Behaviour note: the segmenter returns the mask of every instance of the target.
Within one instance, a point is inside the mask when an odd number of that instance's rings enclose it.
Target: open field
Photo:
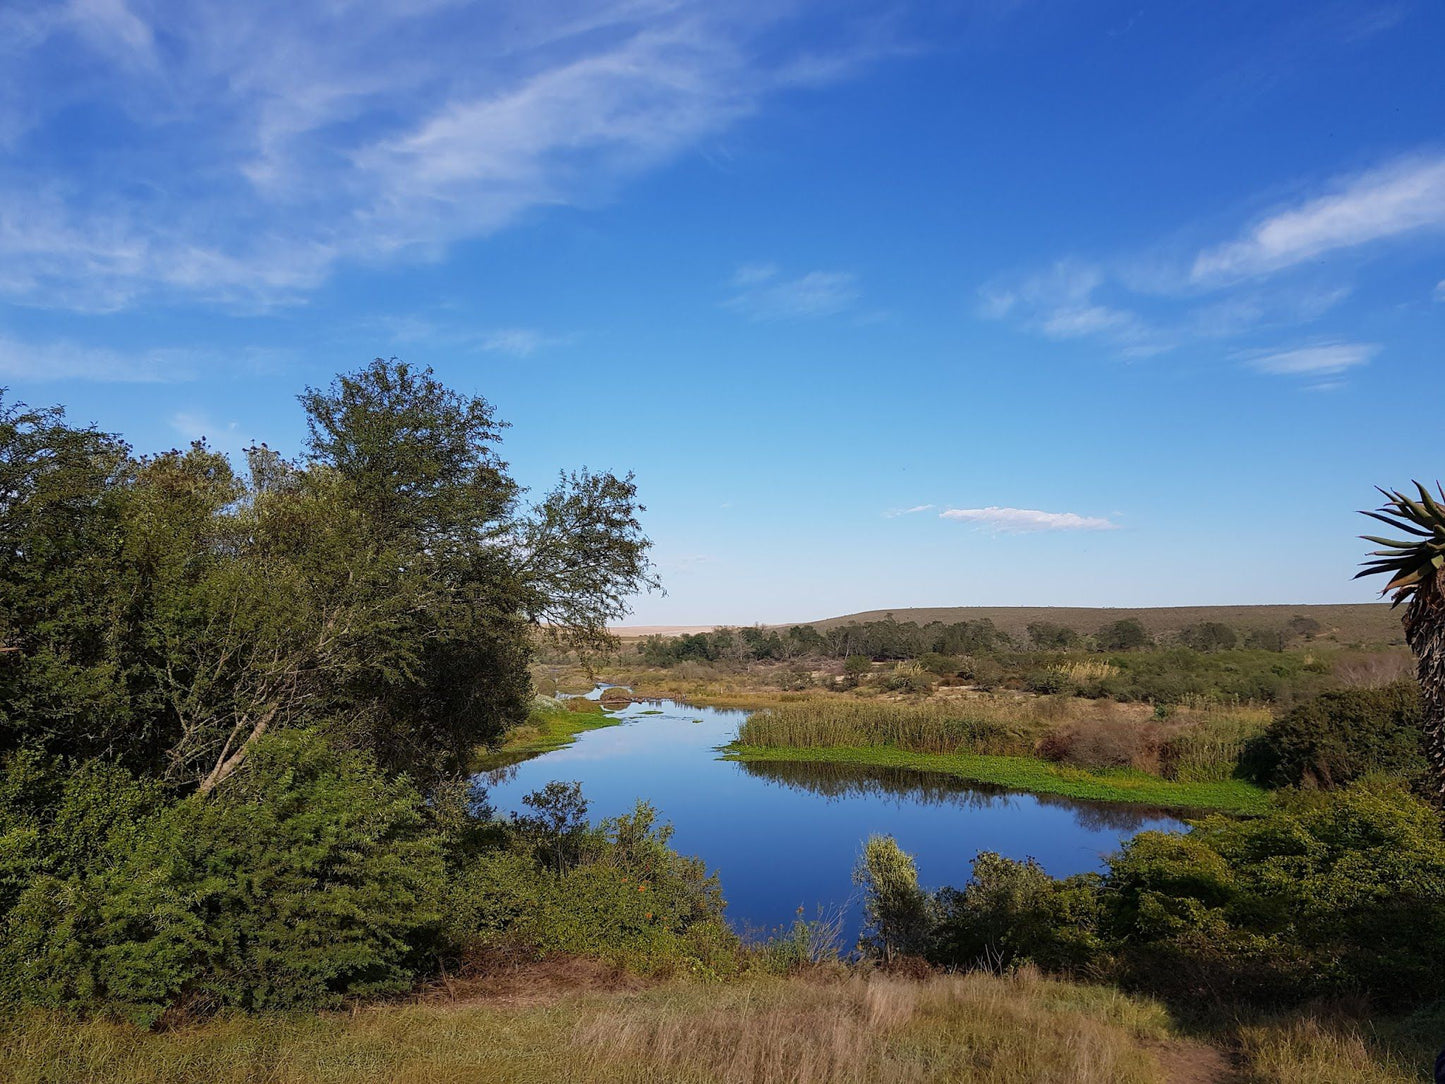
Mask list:
[[[1392,611],[1387,603],[1358,604],[1197,606],[1142,608],[1040,607],[936,607],[875,610],[791,624],[810,624],[821,630],[832,626],[886,619],[890,615],[900,623],[913,622],[923,625],[932,622],[952,623],[987,619],[1016,639],[1026,639],[1029,623],[1047,622],[1073,629],[1081,634],[1092,633],[1106,623],[1135,618],[1156,638],[1176,633],[1182,628],[1203,622],[1216,622],[1238,629],[1277,627],[1297,617],[1311,618],[1324,627],[1320,636],[1344,644],[1391,644],[1404,643],[1399,611]]]

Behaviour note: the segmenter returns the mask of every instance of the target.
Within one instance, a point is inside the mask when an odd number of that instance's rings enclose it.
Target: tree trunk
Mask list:
[[[1406,640],[1417,659],[1417,676],[1423,700],[1423,726],[1425,753],[1434,774],[1434,788],[1438,798],[1445,802],[1445,568],[1420,583],[1407,608],[1404,620]]]

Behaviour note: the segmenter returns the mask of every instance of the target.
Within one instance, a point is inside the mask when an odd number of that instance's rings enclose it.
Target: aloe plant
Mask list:
[[[1445,800],[1445,491],[1437,480],[1438,500],[1423,483],[1414,482],[1418,500],[1404,492],[1381,489],[1386,504],[1377,510],[1363,512],[1405,537],[1361,536],[1385,548],[1373,551],[1357,577],[1384,574],[1391,576],[1381,593],[1393,593],[1392,605],[1406,604],[1403,622],[1406,639],[1416,659],[1416,669],[1424,704],[1424,748],[1433,772],[1436,793]]]

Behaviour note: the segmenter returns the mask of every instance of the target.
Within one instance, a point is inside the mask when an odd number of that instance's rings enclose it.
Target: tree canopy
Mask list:
[[[530,503],[496,451],[504,428],[487,400],[448,389],[429,370],[380,359],[300,396],[310,434],[305,455],[293,460],[263,445],[248,449],[242,471],[203,442],[153,456],[137,456],[118,436],[68,424],[61,410],[0,400],[0,752],[24,748],[78,760],[102,756],[181,789],[211,790],[235,770],[267,731],[315,726],[340,746],[366,750],[385,768],[426,780],[460,770],[473,749],[524,718],[531,687],[526,668],[534,629],[578,643],[599,643],[632,594],[655,586],[633,478],[582,469],[563,473],[554,489]]]

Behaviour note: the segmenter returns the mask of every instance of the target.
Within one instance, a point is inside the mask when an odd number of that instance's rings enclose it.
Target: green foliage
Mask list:
[[[269,1009],[326,1006],[346,997],[396,992],[408,987],[438,926],[443,869],[439,840],[426,830],[421,799],[404,781],[390,783],[362,754],[335,752],[316,734],[295,731],[259,742],[248,766],[207,800],[195,795],[167,805],[160,789],[113,765],[91,764],[68,776],[53,808],[9,811],[42,823],[28,850],[5,847],[6,864],[23,861],[34,873],[5,916],[0,958],[6,978],[0,992],[8,1001],[124,1016],[148,1024],[170,1007]]]
[[[897,955],[922,955],[927,949],[934,921],[931,898],[919,887],[916,866],[912,857],[901,850],[894,837],[873,835],[867,840],[853,878],[864,891],[865,927],[861,943],[889,961]]]
[[[1096,874],[1086,874],[1059,881],[1049,877],[1033,858],[1020,863],[992,852],[982,852],[974,859],[971,878],[963,890],[945,888],[938,893],[936,905],[937,923],[931,935],[931,958],[953,966],[1000,968],[1028,962],[1053,971],[1084,969],[1103,949],[1098,929],[1103,912]]]
[[[462,866],[451,890],[446,935],[466,955],[499,944],[523,945],[539,952],[572,952],[600,956],[642,970],[683,968],[715,972],[735,963],[737,942],[722,920],[723,900],[716,880],[697,859],[681,857],[668,847],[672,827],[658,824],[654,808],[640,802],[633,813],[603,822],[599,828],[578,827],[578,794],[565,785],[558,792],[532,795],[548,825],[540,848],[535,826],[528,825],[503,848],[479,852]],[[558,865],[550,842],[563,835],[572,847],[571,861]]]
[[[1152,646],[1153,638],[1137,619],[1129,618],[1105,624],[1095,634],[1095,641],[1099,650],[1108,651],[1130,651]]]
[[[624,597],[653,583],[632,480],[582,471],[568,474],[532,508],[519,507],[520,490],[495,451],[503,427],[484,398],[462,396],[402,361],[380,361],[301,396],[310,432],[309,457],[294,463],[263,446],[247,450],[245,476],[205,444],[139,459],[117,437],[67,425],[62,411],[0,403],[0,630],[0,755],[30,745],[57,757],[115,759],[139,775],[209,792],[241,765],[264,733],[296,726],[323,726],[339,744],[367,749],[385,769],[431,782],[463,769],[476,746],[494,741],[527,716],[531,630],[540,625],[579,644],[605,639],[605,622],[625,611]]]
[[[1299,704],[1273,722],[1259,739],[1253,742],[1245,761],[1253,777],[1270,786],[1305,785],[1328,788],[1343,785],[1372,772],[1392,772],[1414,777],[1427,767],[1422,748],[1422,704],[1418,685],[1413,681],[1400,681],[1384,687],[1328,691]]]
[[[1164,991],[1264,1000],[1296,999],[1323,994],[1362,992],[1395,1004],[1433,1000],[1445,993],[1437,964],[1445,945],[1445,842],[1437,813],[1392,782],[1361,782],[1330,795],[1302,794],[1284,801],[1271,814],[1248,822],[1210,818],[1183,838],[1145,832],[1113,860],[1105,882],[1113,936],[1125,946],[1125,972]]]
[[[1064,650],[1078,647],[1082,639],[1075,630],[1054,623],[1041,621],[1029,623],[1027,629],[1029,640],[1034,647],[1045,650]]]
[[[1238,634],[1228,626],[1218,622],[1201,622],[1186,627],[1179,632],[1178,637],[1179,642],[1197,651],[1212,651],[1233,649],[1238,643]]]
[[[1426,1003],[1445,995],[1438,962],[1445,949],[1445,840],[1438,814],[1395,782],[1375,779],[1332,792],[1298,792],[1280,800],[1263,816],[1243,820],[1212,816],[1183,834],[1142,832],[1110,859],[1107,874],[1055,881],[1031,862],[1018,863],[989,854],[979,855],[972,880],[961,890],[945,889],[929,902],[936,920],[927,940],[931,957],[941,963],[992,966],[1028,959],[1047,968],[1109,975],[1189,1004],[1206,997],[1231,1007],[1246,1003],[1291,1003],[1322,996],[1365,995],[1390,1006]]]
[[[1385,524],[1406,538],[1363,536],[1366,540],[1386,548],[1370,552],[1372,559],[1355,578],[1383,573],[1390,578],[1383,591],[1394,591],[1394,604],[1408,600],[1427,578],[1434,577],[1445,564],[1445,509],[1438,503],[1425,485],[1414,481],[1419,501],[1400,491],[1380,490],[1387,503],[1376,511],[1363,513]],[[1436,484],[1441,500],[1445,502],[1445,489]]]

